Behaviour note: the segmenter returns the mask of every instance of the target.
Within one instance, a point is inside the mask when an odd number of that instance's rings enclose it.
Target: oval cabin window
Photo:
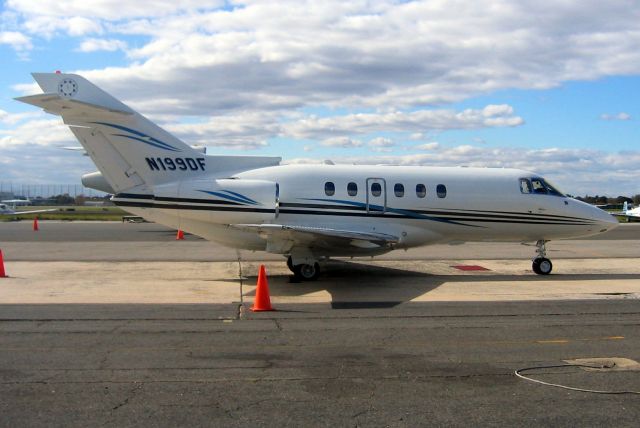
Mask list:
[[[381,195],[382,191],[382,189],[380,183],[375,182],[371,184],[371,193],[374,197],[378,197]]]
[[[349,182],[347,186],[347,192],[349,196],[356,196],[357,194],[357,184],[354,182]]]
[[[333,182],[326,182],[325,185],[325,194],[328,196],[333,196],[335,193],[335,186]]]
[[[404,195],[404,188],[403,184],[399,183],[396,183],[394,186],[394,193],[396,197],[403,197]]]
[[[416,194],[418,198],[424,198],[426,195],[426,186],[423,184],[417,184],[416,187]]]

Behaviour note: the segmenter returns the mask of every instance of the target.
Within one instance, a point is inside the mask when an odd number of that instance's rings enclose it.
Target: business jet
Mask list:
[[[628,203],[626,200],[623,205],[623,208],[621,212],[612,213],[615,215],[625,216],[627,220],[627,222],[631,222],[633,218],[634,219],[640,219],[640,206],[638,207],[633,208],[629,208]]]
[[[546,256],[546,243],[550,240],[594,235],[613,229],[619,222],[606,212],[566,196],[539,174],[517,169],[342,165],[281,165],[281,157],[203,155],[79,75],[56,73],[33,73],[34,78],[44,93],[16,99],[42,108],[48,113],[60,115],[100,170],[82,177],[86,186],[113,193],[112,202],[136,215],[234,248],[265,251],[285,255],[289,268],[302,280],[315,280],[320,272],[319,262],[331,257],[376,256],[392,251],[438,243],[476,241],[536,242],[536,254],[532,265],[534,273],[546,275],[552,271],[552,263]]]

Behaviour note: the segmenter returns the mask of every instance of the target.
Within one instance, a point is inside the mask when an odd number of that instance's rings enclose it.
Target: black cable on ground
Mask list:
[[[640,391],[621,391],[599,390],[595,390],[572,387],[564,385],[546,382],[528,377],[522,374],[522,372],[533,370],[557,368],[576,367],[596,369],[612,368],[614,366],[594,366],[579,364],[563,364],[561,365],[539,366],[518,369],[514,371],[515,375],[520,378],[528,381],[544,385],[575,391],[592,393],[603,394],[635,394],[640,395]]]

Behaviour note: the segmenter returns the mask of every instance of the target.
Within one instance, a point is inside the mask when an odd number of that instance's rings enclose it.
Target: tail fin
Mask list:
[[[68,125],[113,189],[120,192],[142,185],[152,186],[214,172],[218,170],[247,169],[278,164],[281,158],[261,157],[218,157],[206,156],[178,139],[79,75],[58,73],[33,73],[34,78],[45,93],[36,95],[15,98],[20,101],[41,107],[48,113],[62,116],[64,123]]]
[[[205,170],[205,158],[199,153],[147,119],[82,77],[74,74],[48,73],[34,73],[33,76],[45,94],[22,97],[17,100],[41,107],[48,113],[60,115],[78,139],[111,186],[118,192],[144,184],[152,185],[177,180]]]
[[[622,210],[625,214],[628,210],[628,201],[624,201]]]

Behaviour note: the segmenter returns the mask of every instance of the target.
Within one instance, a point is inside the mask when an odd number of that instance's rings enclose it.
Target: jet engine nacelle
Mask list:
[[[260,221],[267,221],[274,218],[277,201],[277,184],[271,181],[261,180],[229,179],[210,179],[208,180],[192,180],[165,184],[154,187],[154,198],[157,202],[171,204],[179,211],[180,220],[189,220],[233,224],[244,223],[254,223]]]
[[[84,187],[85,187],[105,192],[110,194],[114,194],[116,192],[114,190],[104,177],[101,172],[97,171],[96,172],[85,174],[81,177],[81,181]]]

